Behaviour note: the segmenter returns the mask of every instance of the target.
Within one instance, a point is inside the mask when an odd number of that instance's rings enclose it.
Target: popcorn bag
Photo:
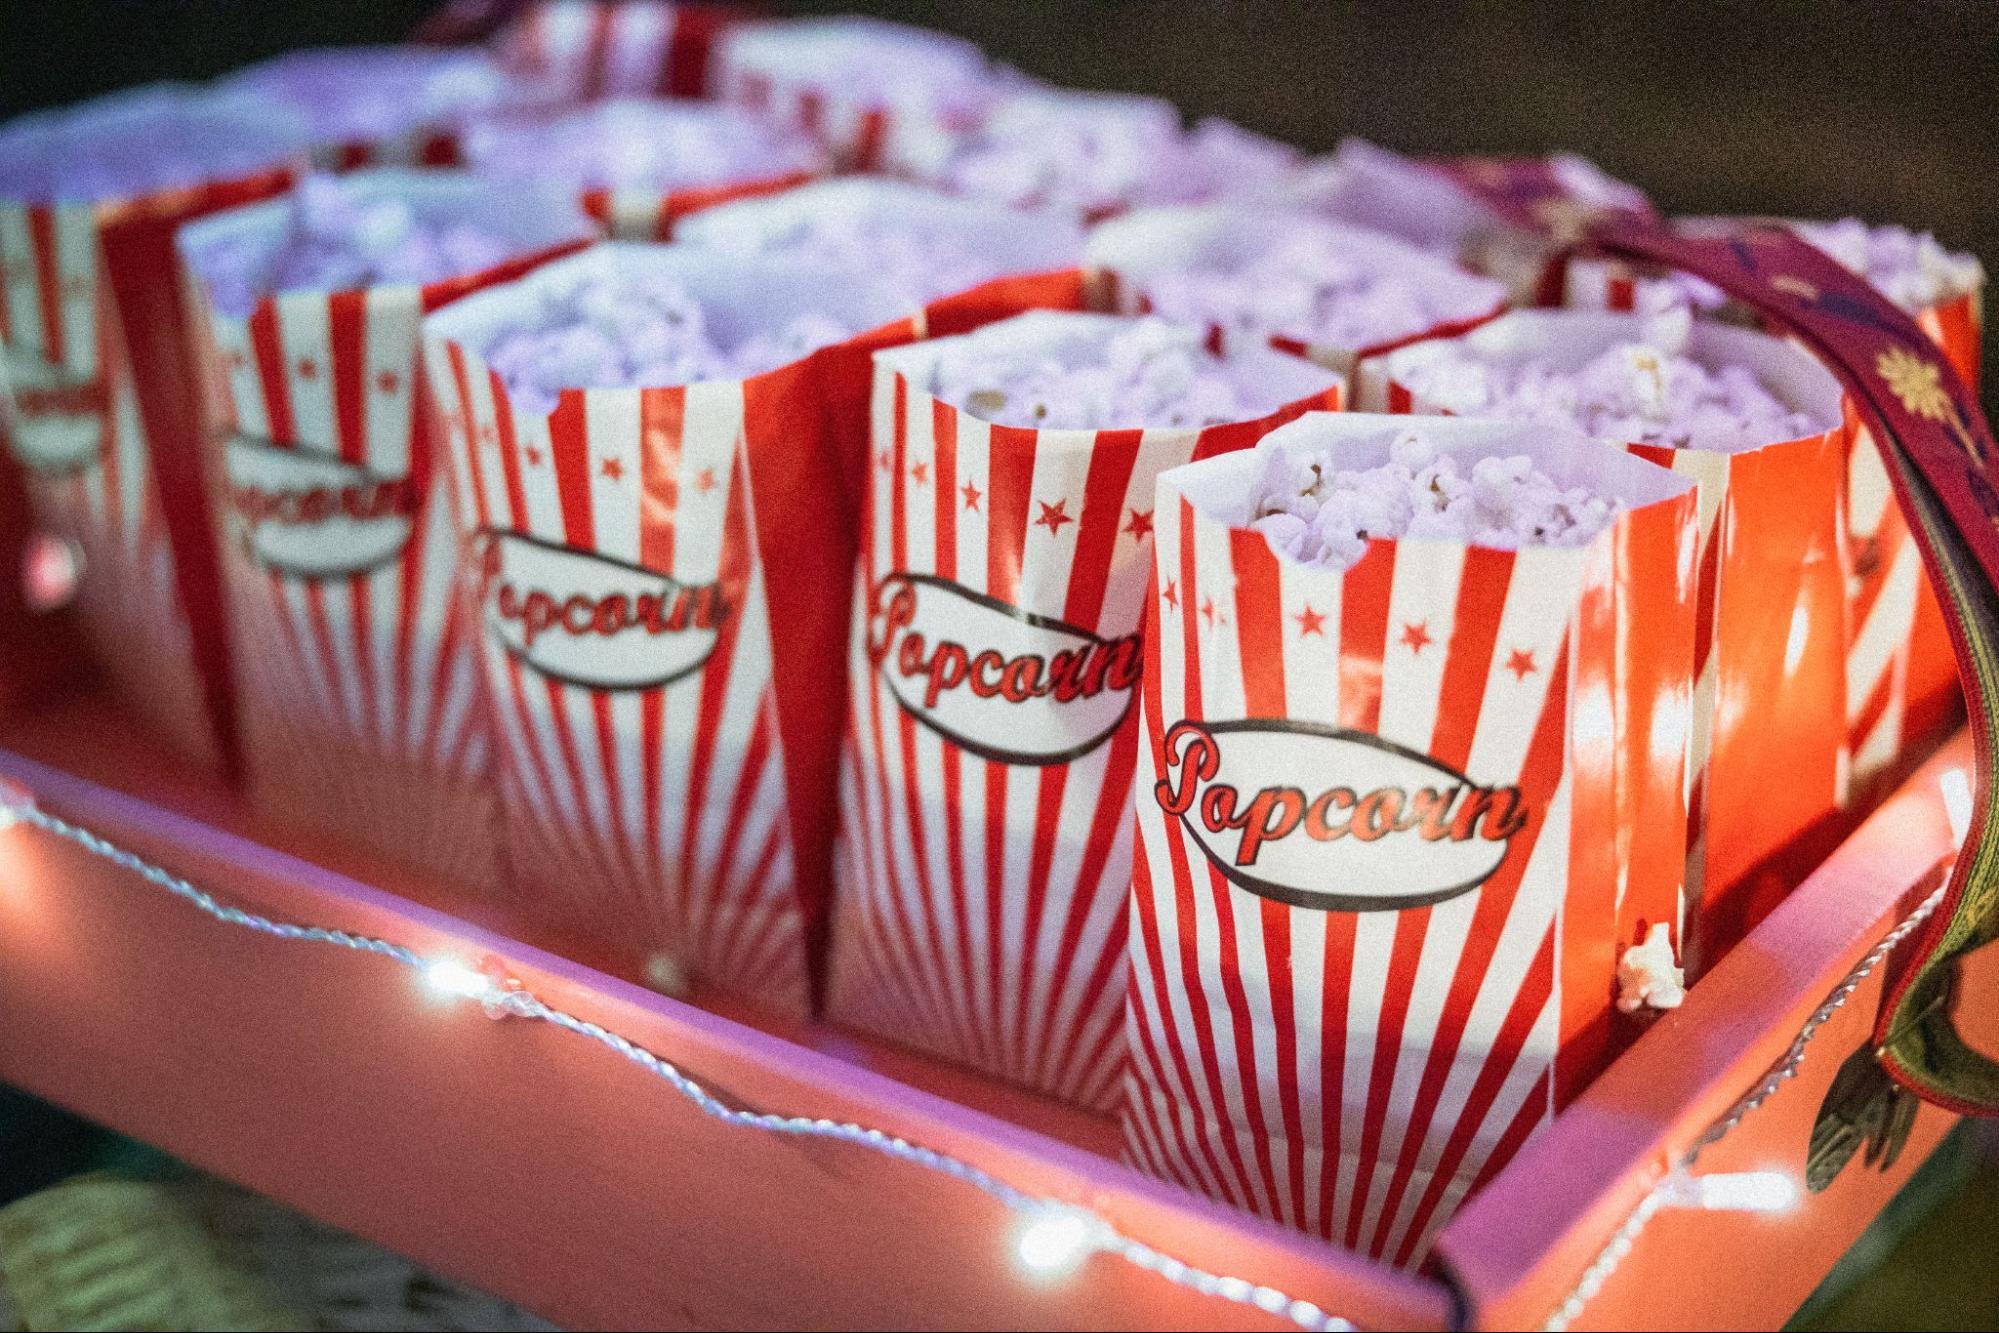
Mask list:
[[[804,134],[740,109],[693,101],[626,99],[573,108],[514,110],[485,117],[466,128],[463,148],[469,163],[488,175],[530,181],[562,181],[573,185],[587,214],[604,223],[612,239],[634,241],[670,240],[680,219],[715,205],[789,189],[826,173],[831,162],[822,148]]]
[[[1416,339],[1462,333],[1505,309],[1505,286],[1386,234],[1296,214],[1257,212],[1224,206],[1145,209],[1093,228],[1085,254],[1098,304],[1121,310],[1150,310],[1175,320],[1204,324],[1225,338],[1263,339],[1350,377],[1360,361]]]
[[[700,97],[706,93],[711,51],[724,27],[737,20],[738,10],[729,5],[668,3],[664,0],[544,0],[530,5],[495,38],[494,49],[499,66],[527,100],[545,103],[568,103],[626,96]]]
[[[268,812],[360,845],[463,886],[489,892],[499,876],[476,642],[459,584],[459,542],[446,496],[435,404],[419,360],[423,314],[586,242],[593,231],[564,192],[497,188],[464,172],[381,168],[348,175],[329,188],[353,211],[347,231],[382,231],[379,204],[402,204],[419,227],[477,227],[495,251],[454,276],[424,280],[331,280],[337,291],[252,274],[281,260],[307,202],[282,199],[222,213],[184,229],[179,245],[203,295],[209,348],[224,389],[217,416],[225,588],[229,600],[251,797]]]
[[[713,95],[809,133],[830,147],[842,168],[872,172],[908,158],[911,142],[934,142],[961,134],[976,125],[993,97],[992,79],[983,53],[970,41],[911,26],[860,17],[836,17],[742,24],[728,29],[716,42],[712,67]]]
[[[1917,745],[1939,734],[1962,704],[1957,669],[1944,616],[1867,425],[1850,406],[1845,498],[1849,545],[1847,726],[1854,795],[1889,776]],[[1931,237],[1891,226],[1871,227],[1851,219],[1836,223],[1790,223],[1801,236],[1862,277],[1909,313],[1944,353],[1965,384],[1976,387],[1980,370],[1983,272],[1975,258],[1946,251]],[[1748,319],[1717,290],[1689,275],[1648,270],[1619,259],[1582,255],[1567,263],[1562,302],[1580,308],[1660,310],[1692,305]],[[1683,221],[1685,227],[1711,224],[1713,219]]]
[[[1685,749],[1695,620],[1693,483],[1565,430],[1491,422],[1313,414],[1268,436],[1256,449],[1167,471],[1158,482],[1153,596],[1147,612],[1129,1015],[1132,1069],[1123,1119],[1128,1156],[1143,1169],[1401,1267],[1417,1264],[1468,1189],[1491,1174],[1634,1034],[1613,1009],[1674,1003],[1669,940],[1677,933],[1685,838]],[[1413,442],[1484,486],[1474,460],[1523,455],[1554,482],[1620,506],[1583,544],[1502,549],[1447,535],[1357,538],[1350,567],[1318,567],[1279,553],[1250,523],[1272,469],[1366,470],[1398,463]]]
[[[183,282],[171,239],[181,223],[286,189],[306,141],[305,128],[268,103],[163,84],[12,122],[0,143],[0,426],[23,471],[38,524],[81,556],[78,615],[98,661],[125,700],[182,754],[207,766],[234,763],[232,684],[212,522],[203,484],[201,408]]]
[[[607,244],[448,306],[426,320],[427,361],[448,418],[460,525],[469,535],[513,899],[520,910],[671,990],[722,991],[780,1013],[803,1014],[809,1001],[808,949],[824,922],[844,681],[841,654],[858,532],[826,408],[838,350],[883,345],[912,335],[900,301],[863,280],[803,265],[733,259],[676,248]],[[723,337],[771,336],[800,316],[817,315],[866,333],[746,378],[548,392],[502,377],[488,355],[509,329],[531,327],[546,303],[598,283],[621,288],[664,279],[682,284]]]
[[[684,219],[675,233],[679,241],[729,253],[786,255],[873,275],[922,309],[920,326],[927,336],[955,335],[1031,308],[1073,310],[1081,308],[1083,232],[1075,222],[1049,214],[1019,212],[889,179],[850,177],[808,184],[768,196],[725,204]]]
[[[312,163],[320,169],[345,171],[372,165],[452,166],[459,162],[458,130],[468,116],[493,109],[516,95],[490,57],[480,51],[445,47],[397,46],[333,48],[290,52],[229,75],[221,85],[256,95],[286,106],[309,122],[314,142]]]
[[[1338,378],[1311,364],[1257,347],[1219,364],[1244,408],[1224,424],[1102,430],[1006,426],[941,396],[954,361],[978,374],[999,366],[1103,357],[1136,322],[1099,316],[1035,311],[960,338],[926,341],[875,357],[874,450],[851,652],[853,689],[829,1008],[833,1018],[1096,1110],[1112,1109],[1124,1056],[1121,1024],[1136,696],[1154,477],[1193,457],[1246,446],[1284,420],[1337,402]],[[1001,391],[971,392],[974,408]]]
[[[1585,312],[1517,311],[1454,339],[1412,344],[1363,367],[1358,397],[1363,408],[1476,415],[1484,410],[1452,397],[1468,364],[1501,376],[1543,366],[1558,376],[1587,377],[1625,348],[1615,376],[1637,406],[1626,417],[1607,412],[1590,433],[1614,440],[1650,428],[1687,433],[1685,445],[1628,443],[1628,450],[1698,482],[1700,623],[1695,646],[1688,869],[1688,968],[1697,974],[1711,966],[1781,899],[1795,880],[1782,856],[1798,837],[1835,811],[1846,796],[1843,748],[1845,561],[1841,485],[1847,440],[1838,382],[1802,349],[1773,337],[1705,321]],[[1767,435],[1751,438],[1723,417],[1675,420],[1668,382],[1677,353],[1718,377],[1747,375],[1783,416]]]

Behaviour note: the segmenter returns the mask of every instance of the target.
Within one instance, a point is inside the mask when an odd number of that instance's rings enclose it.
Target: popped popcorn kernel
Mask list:
[[[1565,487],[1547,476],[1526,455],[1480,457],[1466,471],[1457,457],[1442,452],[1414,425],[1391,441],[1389,462],[1366,469],[1337,469],[1328,451],[1309,456],[1272,451],[1253,496],[1250,524],[1279,554],[1316,568],[1342,570],[1359,561],[1373,539],[1409,537],[1503,548],[1586,545],[1614,520],[1622,505],[1582,487]]]
[[[1051,352],[1004,359],[978,343],[964,343],[939,356],[930,390],[940,398],[995,424],[1045,429],[1200,428],[1261,417],[1281,404],[1249,401],[1218,357],[1206,350],[1200,331],[1156,318],[1135,319],[1080,359]]]

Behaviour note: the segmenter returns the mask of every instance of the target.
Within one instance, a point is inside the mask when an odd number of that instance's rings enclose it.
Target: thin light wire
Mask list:
[[[1026,1217],[1058,1209],[1090,1218],[1091,1251],[1110,1254],[1178,1286],[1275,1316],[1305,1330],[1351,1333],[1357,1325],[1275,1288],[1192,1266],[1122,1233],[1101,1215],[1051,1197],[1031,1195],[965,1160],[853,1122],[740,1110],[722,1103],[704,1085],[667,1060],[611,1030],[548,1004],[512,979],[468,998],[482,1000],[489,1014],[545,1022],[601,1045],[667,1084],[709,1118],[728,1125],[789,1136],[828,1139],[846,1143],[959,1180]],[[283,940],[327,944],[385,958],[421,974],[437,962],[393,941],[329,928],[284,922],[227,905],[205,890],[86,829],[26,804],[0,804],[0,829],[11,821],[38,827],[140,877],[221,922]]]
[[[1765,1076],[1692,1144],[1663,1178],[1644,1196],[1581,1275],[1577,1283],[1542,1326],[1544,1333],[1561,1333],[1581,1314],[1635,1247],[1636,1240],[1657,1212],[1671,1203],[1670,1193],[1676,1181],[1690,1171],[1703,1151],[1733,1132],[1746,1118],[1772,1098],[1802,1067],[1808,1046],[1817,1033],[1844,1005],[1895,948],[1934,913],[1947,889],[1936,889],[1864,956],[1806,1021],[1783,1057],[1766,1072]]]

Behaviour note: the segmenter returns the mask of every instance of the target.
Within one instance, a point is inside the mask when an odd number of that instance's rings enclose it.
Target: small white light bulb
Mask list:
[[[1796,1208],[1802,1196],[1796,1179],[1786,1171],[1724,1172],[1680,1177],[1671,1192],[1670,1202],[1676,1206],[1714,1211],[1747,1212],[1771,1215],[1786,1213]]]
[[[1017,1259],[1031,1277],[1050,1280],[1065,1277],[1076,1271],[1087,1257],[1098,1248],[1100,1224],[1095,1217],[1078,1209],[1051,1204],[1029,1215],[1018,1228],[1014,1240]]]
[[[423,971],[423,981],[434,994],[443,997],[488,1000],[494,993],[494,983],[484,973],[456,959],[444,958],[427,962]]]

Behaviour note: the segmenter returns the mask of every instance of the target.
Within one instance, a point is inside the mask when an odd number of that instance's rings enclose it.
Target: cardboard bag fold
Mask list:
[[[93,653],[122,699],[188,759],[230,771],[236,754],[231,674],[213,527],[203,475],[203,425],[188,299],[172,236],[187,221],[283,191],[303,162],[306,128],[281,109],[251,98],[219,98],[170,84],[117,95],[100,108],[50,113],[14,124],[0,152],[0,433],[22,467],[38,525],[73,546],[83,568],[76,608]],[[4,196],[12,154],[34,154],[43,131],[121,136],[168,110],[190,128],[268,151],[271,167],[247,175],[116,199],[48,203]]]
[[[1361,266],[1399,272],[1445,293],[1466,313],[1461,317],[1361,346],[1344,346],[1281,329],[1260,330],[1275,347],[1308,357],[1350,379],[1359,361],[1417,339],[1460,333],[1499,314],[1506,307],[1505,287],[1388,234],[1290,212],[1253,211],[1236,204],[1141,209],[1093,228],[1084,254],[1095,306],[1126,312],[1151,310],[1150,288],[1166,275],[1190,271],[1241,268],[1285,236],[1308,231],[1320,237],[1329,251],[1351,256]],[[1217,339],[1241,335],[1242,330],[1216,330]]]
[[[733,260],[685,248],[606,244],[447,306],[426,320],[426,357],[447,416],[459,514],[473,568],[513,897],[521,911],[627,971],[642,970],[662,988],[726,993],[779,1013],[802,1014],[809,999],[808,948],[823,923],[845,679],[842,655],[858,534],[833,405],[854,398],[836,382],[865,363],[865,351],[911,336],[899,300],[852,276],[768,260]],[[565,390],[551,413],[523,409],[481,354],[503,330],[532,326],[542,297],[603,273],[671,276],[695,296],[724,346],[815,313],[868,333],[748,379],[659,387]]]
[[[399,200],[425,223],[468,222],[512,243],[518,257],[494,268],[425,285],[390,284],[336,292],[289,290],[265,296],[249,311],[215,309],[200,275],[256,246],[270,256],[288,240],[293,207],[282,199],[221,213],[184,229],[178,242],[203,298],[207,350],[222,389],[213,424],[222,548],[251,798],[272,815],[368,848],[458,885],[489,894],[499,875],[475,632],[460,594],[459,541],[451,513],[434,397],[421,365],[421,322],[425,313],[589,241],[593,228],[563,192],[497,186],[466,173],[385,168],[353,173],[343,187],[359,201]]]
[[[716,40],[711,70],[713,96],[750,108],[813,134],[832,149],[843,168],[855,171],[885,170],[909,156],[904,140],[932,141],[956,136],[974,125],[991,100],[993,89],[984,53],[970,41],[908,25],[861,17],[829,17],[746,23],[730,28]]]
[[[1962,700],[1947,624],[1902,510],[1896,504],[1882,458],[1859,414],[1849,405],[1845,476],[1845,506],[1851,566],[1848,602],[1847,738],[1855,797],[1878,784],[1958,715]],[[1968,386],[1977,386],[1982,353],[1982,287],[1953,292],[1937,304],[1910,312]],[[1661,279],[1623,260],[1594,256],[1573,257],[1565,267],[1562,302],[1574,308],[1628,310],[1640,303],[1643,283]]]
[[[930,337],[955,335],[1032,308],[1078,310],[1083,305],[1083,276],[1078,264],[1084,249],[1083,230],[1071,220],[1051,214],[1024,212],[953,196],[907,182],[883,178],[845,177],[709,208],[679,222],[676,240],[732,253],[785,253],[788,238],[822,220],[852,228],[858,235],[903,233],[940,239],[952,253],[978,253],[985,265],[985,277],[959,291],[907,291],[922,307],[920,329]]]
[[[1121,1026],[1136,698],[1154,477],[1194,457],[1247,446],[1279,423],[1337,401],[1337,377],[1304,361],[1258,347],[1230,360],[1231,372],[1260,399],[1286,405],[1258,419],[1204,429],[1038,430],[990,424],[928,393],[939,356],[969,348],[1007,357],[1107,339],[1128,322],[1102,316],[1037,312],[989,326],[965,339],[924,342],[876,355],[873,452],[851,652],[853,713],[845,759],[830,1014],[839,1020],[1095,1110],[1114,1107],[1124,1055]]]
[[[493,48],[500,67],[528,101],[547,104],[574,103],[610,97],[658,95],[698,98],[706,93],[712,47],[724,27],[741,16],[735,7],[721,4],[674,3],[669,0],[537,0],[494,37]]]
[[[1691,481],[1566,431],[1464,420],[1422,422],[1423,435],[1463,461],[1526,453],[1544,473],[1629,506],[1586,547],[1498,550],[1449,541],[1377,539],[1350,570],[1312,569],[1280,556],[1245,522],[1269,453],[1331,454],[1338,469],[1380,466],[1408,419],[1315,413],[1270,435],[1254,450],[1171,469],[1159,479],[1140,744],[1129,1026],[1132,1065],[1123,1123],[1128,1157],[1145,1170],[1403,1267],[1419,1262],[1459,1201],[1607,1062],[1636,1025],[1613,1012],[1618,958],[1660,924],[1677,936],[1685,831],[1684,786],[1694,613],[1695,500]]]
[[[1696,976],[1713,965],[1798,882],[1801,837],[1834,815],[1845,800],[1845,604],[1848,568],[1842,507],[1842,476],[1848,441],[1837,380],[1795,345],[1746,329],[1695,320],[1687,354],[1706,366],[1746,365],[1769,391],[1819,427],[1810,435],[1736,452],[1627,444],[1632,452],[1699,482],[1701,624],[1696,644],[1690,809],[1688,968]],[[1643,340],[1642,316],[1576,311],[1517,311],[1454,340],[1412,344],[1363,367],[1358,395],[1363,407],[1418,413],[1439,410],[1410,392],[1397,377],[1426,362],[1467,350],[1479,360],[1500,364],[1537,361],[1575,370],[1618,343]]]

